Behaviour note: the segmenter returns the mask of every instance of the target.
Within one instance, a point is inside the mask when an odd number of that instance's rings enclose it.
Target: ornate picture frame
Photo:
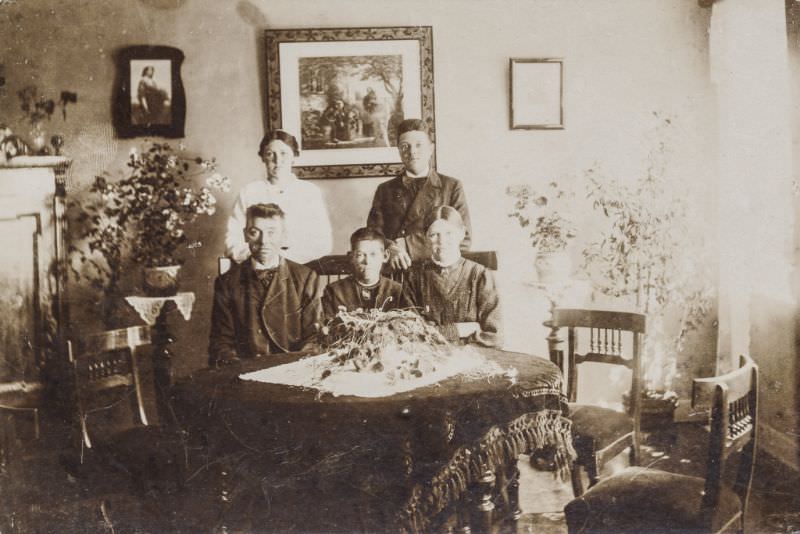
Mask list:
[[[301,150],[294,167],[298,177],[309,179],[390,176],[402,170],[394,132],[396,125],[405,118],[420,118],[427,121],[433,142],[435,129],[432,30],[431,26],[401,27],[315,29],[266,29],[267,77],[267,127],[284,129],[298,138]]]
[[[171,138],[184,137],[186,106],[184,89],[180,74],[180,68],[185,56],[182,51],[174,47],[141,45],[128,47],[119,50],[116,55],[118,70],[117,88],[113,111],[114,123],[118,136],[124,138],[147,136],[157,136]]]
[[[563,58],[535,58],[531,59],[511,58],[509,66],[510,92],[510,129],[545,130],[564,129],[564,108],[563,103],[564,71]]]

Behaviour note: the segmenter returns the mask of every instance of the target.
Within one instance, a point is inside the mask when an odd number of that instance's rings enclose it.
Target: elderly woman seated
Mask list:
[[[412,267],[405,278],[402,307],[416,307],[425,318],[439,325],[441,331],[449,340],[471,342],[490,347],[502,347],[501,313],[498,296],[492,272],[483,266],[461,256],[460,245],[465,233],[465,226],[459,212],[451,206],[438,206],[430,213],[426,222],[426,235],[431,253],[431,258]]]

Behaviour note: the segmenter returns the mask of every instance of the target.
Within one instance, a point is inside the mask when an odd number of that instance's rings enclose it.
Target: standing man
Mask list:
[[[426,230],[424,225],[427,214],[436,206],[445,205],[455,208],[461,216],[465,229],[465,235],[461,245],[461,250],[468,250],[471,240],[471,224],[463,186],[459,180],[438,173],[430,166],[434,147],[430,137],[427,124],[419,119],[406,119],[398,125],[397,132],[399,153],[405,168],[400,175],[378,186],[367,221],[367,226],[382,231],[388,240],[389,263],[393,269],[407,269],[415,261],[430,258],[430,253],[425,234]]]
[[[282,257],[280,251],[285,239],[285,215],[277,204],[256,204],[247,208],[244,236],[251,254],[247,261],[232,266],[230,270],[216,279],[212,312],[209,348],[209,365],[215,366],[241,359],[299,350],[316,335],[316,325],[321,317],[321,308],[318,277],[311,269]]]

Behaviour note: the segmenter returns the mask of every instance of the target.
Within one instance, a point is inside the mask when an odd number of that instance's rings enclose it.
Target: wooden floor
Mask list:
[[[112,532],[108,525],[113,523],[115,532],[204,532],[213,521],[213,508],[208,506],[210,495],[174,493],[166,496],[154,492],[142,499],[131,498],[132,489],[103,474],[77,468],[65,460],[57,443],[43,446],[55,438],[56,429],[51,428],[40,440],[40,448],[29,446],[3,467],[0,489],[4,511],[0,532],[24,532],[63,533]],[[748,533],[787,533],[800,531],[800,477],[766,455],[757,458],[757,468],[748,519]],[[556,480],[551,472],[534,470],[523,456],[521,466],[521,501],[524,514],[518,532],[545,533],[566,533],[562,511],[564,504],[572,498],[570,483]],[[692,425],[674,425],[674,431],[649,436],[644,463],[662,469],[690,474],[702,471],[703,441]],[[15,461],[25,469],[20,472],[11,464]],[[610,469],[625,467],[622,462]]]

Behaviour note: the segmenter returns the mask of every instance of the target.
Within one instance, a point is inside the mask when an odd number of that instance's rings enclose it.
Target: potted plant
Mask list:
[[[665,166],[661,163],[665,148],[661,141],[657,149],[650,152],[648,169],[639,179],[626,182],[600,176],[596,169],[587,170],[589,181],[588,197],[593,201],[593,208],[602,213],[607,223],[599,238],[588,244],[584,251],[584,267],[595,289],[606,295],[632,299],[636,310],[648,316],[648,331],[645,338],[643,361],[644,395],[643,413],[654,415],[668,411],[670,418],[677,402],[677,395],[671,390],[677,367],[677,356],[683,350],[687,334],[699,325],[709,310],[711,291],[702,263],[697,261],[699,244],[692,242],[693,233],[685,226],[687,207],[686,196],[679,187],[665,188]],[[677,317],[677,327],[669,321]]]
[[[535,267],[539,281],[543,283],[557,282],[566,279],[571,274],[571,259],[566,249],[569,243],[576,235],[572,221],[563,215],[559,207],[561,203],[574,196],[559,188],[557,182],[550,182],[544,192],[537,191],[531,185],[522,185],[512,186],[507,189],[507,194],[515,199],[514,210],[509,213],[509,217],[516,219],[521,227],[529,230],[530,243],[536,251]]]
[[[144,290],[152,295],[169,295],[177,292],[177,274],[182,262],[182,251],[190,244],[185,228],[199,217],[214,214],[217,201],[211,189],[226,192],[230,190],[229,180],[215,171],[215,159],[185,156],[181,145],[177,150],[165,143],[153,142],[142,150],[132,149],[127,164],[129,175],[117,181],[110,181],[108,173],[97,176],[91,184],[88,196],[79,206],[80,210],[77,220],[82,229],[80,235],[86,243],[86,249],[71,247],[78,256],[83,268],[78,275],[90,279],[94,286],[111,295],[118,294],[122,275],[128,259],[144,268]],[[207,175],[204,185],[198,188],[193,184],[197,175]]]

